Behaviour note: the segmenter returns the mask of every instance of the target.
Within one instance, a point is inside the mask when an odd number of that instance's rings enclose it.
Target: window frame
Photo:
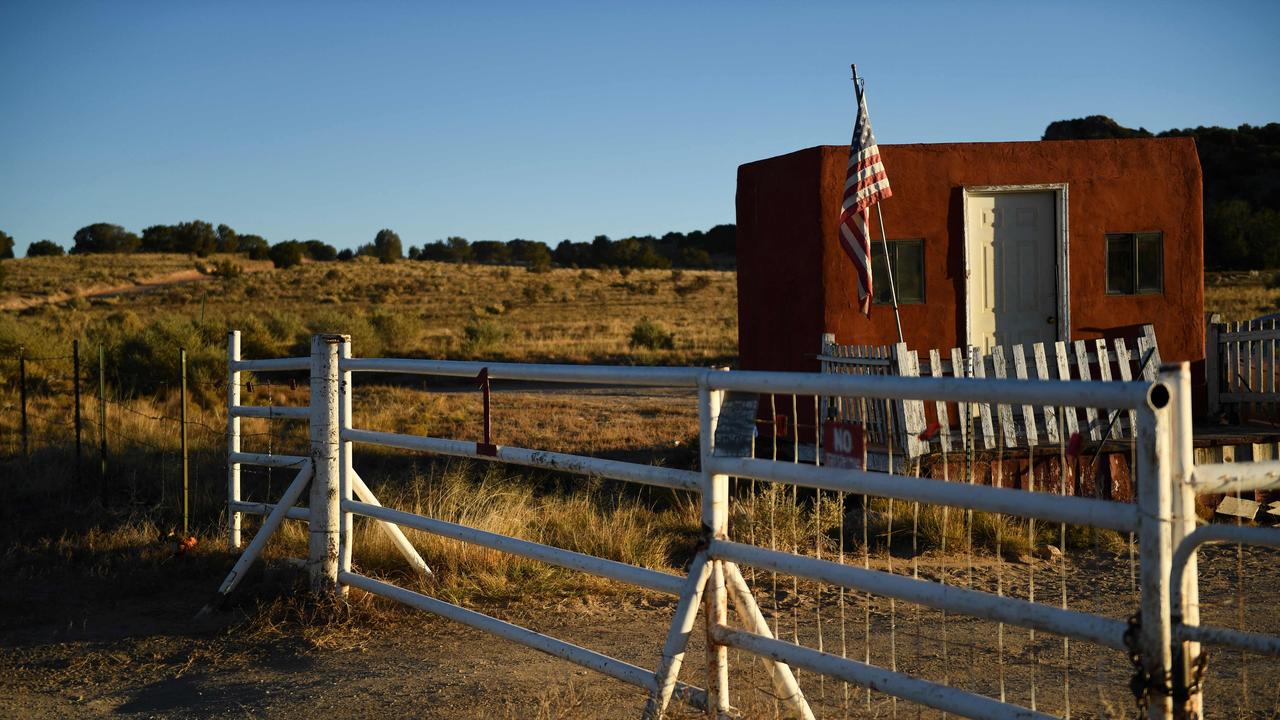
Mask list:
[[[1104,232],[1104,290],[1106,295],[1116,297],[1152,295],[1162,295],[1164,291],[1164,233],[1160,230],[1144,230],[1140,231]],[[1127,238],[1129,245],[1129,252],[1132,259],[1132,266],[1130,276],[1131,290],[1113,290],[1111,284],[1111,249],[1113,240],[1122,241]],[[1140,259],[1139,252],[1140,238],[1154,236],[1157,240],[1157,257],[1155,266],[1158,272],[1158,287],[1154,289],[1143,289],[1140,283]]]
[[[895,292],[900,287],[899,272],[898,249],[909,244],[916,244],[920,247],[919,257],[920,299],[905,300],[899,295],[897,299],[897,305],[920,305],[927,304],[927,289],[925,265],[925,239],[921,237],[908,237],[906,238],[892,238],[887,240],[889,251],[892,255],[892,261],[888,266],[894,280]],[[883,256],[885,249],[885,241],[872,241],[871,261],[872,265],[871,272],[874,281],[877,253]],[[893,303],[892,296],[882,299],[876,299],[877,289],[882,286],[873,283],[872,305],[892,307]]]

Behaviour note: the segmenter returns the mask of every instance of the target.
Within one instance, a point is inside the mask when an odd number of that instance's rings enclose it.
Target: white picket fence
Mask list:
[[[1269,415],[1272,420],[1280,402],[1280,373],[1277,362],[1280,358],[1280,318],[1270,316],[1247,321],[1221,322],[1219,316],[1213,314],[1206,323],[1206,383],[1209,414],[1215,417],[1228,409],[1238,416],[1243,412],[1248,415]]]
[[[869,445],[914,458],[932,452],[953,452],[968,447],[971,432],[979,448],[990,450],[999,447],[1010,449],[1064,443],[1076,432],[1092,442],[1134,439],[1137,418],[1133,411],[1113,414],[1090,408],[1028,404],[957,403],[898,400],[870,403],[864,398],[823,397],[822,417],[861,423]],[[978,354],[975,348],[932,349],[921,354],[902,343],[882,346],[836,344],[834,334],[822,335],[820,359],[822,373],[867,376],[932,377],[963,377],[1030,380],[1129,381],[1139,379],[1154,383],[1161,363],[1153,326],[1145,325],[1141,335],[1128,341],[1122,338],[1044,344],[996,346],[990,354]],[[937,423],[936,432],[922,438],[931,423]]]
[[[314,593],[344,596],[350,587],[431,612],[645,689],[648,696],[644,717],[660,718],[673,697],[721,718],[730,716],[729,647],[760,657],[769,669],[777,699],[798,717],[815,717],[792,668],[851,683],[967,718],[1048,718],[1045,713],[994,697],[774,637],[740,566],[745,565],[975,618],[1082,640],[1138,659],[1151,718],[1172,719],[1175,708],[1198,708],[1200,697],[1194,671],[1201,641],[1280,655],[1280,637],[1199,625],[1195,549],[1205,542],[1245,542],[1280,546],[1280,532],[1230,527],[1196,530],[1195,495],[1280,486],[1280,464],[1192,466],[1189,372],[1186,363],[1141,381],[1091,382],[1057,379],[1032,382],[948,376],[936,360],[937,377],[725,371],[707,369],[516,364],[352,357],[347,335],[315,336],[310,358],[241,359],[239,333],[231,333],[228,365],[228,511],[230,547],[240,549],[242,513],[267,515],[218,592],[222,597],[233,591],[277,527],[288,517],[309,522],[307,565]],[[718,451],[714,439],[725,392],[921,403],[993,404],[1027,408],[1076,406],[1129,413],[1134,435],[1138,494],[1135,504],[844,468],[732,456]],[[1137,535],[1137,627],[1092,608],[1070,609],[1051,598],[1025,599],[729,540],[730,503],[744,502],[729,493],[729,476],[783,485],[971,509]],[[355,469],[352,445],[372,445],[619,480],[696,493],[701,504],[699,548],[686,573],[670,574],[380,506]],[[352,376],[357,373],[393,373],[543,382],[686,388],[697,392],[700,470],[693,471],[455,439],[425,437],[358,428],[352,418]],[[677,597],[670,630],[651,670],[354,571],[353,517],[377,520],[419,573],[431,572],[398,527],[406,527],[600,576]],[[240,405],[242,372],[310,371],[310,407],[271,408]],[[245,417],[308,421],[311,452],[306,457],[242,452],[240,420]],[[299,470],[276,504],[241,501],[240,466],[250,464]],[[706,688],[677,680],[699,608],[705,607],[708,642]],[[309,508],[294,507],[310,484]],[[731,601],[742,625],[728,620]]]

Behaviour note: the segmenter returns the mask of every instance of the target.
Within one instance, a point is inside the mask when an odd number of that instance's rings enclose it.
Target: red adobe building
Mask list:
[[[1198,362],[1192,376],[1204,382],[1203,243],[1201,172],[1193,139],[1175,139],[880,145],[893,196],[881,204],[890,245],[887,263],[873,211],[873,252],[881,274],[891,264],[896,278],[906,345],[912,350],[1134,336],[1142,324],[1154,324],[1162,360]],[[820,335],[830,331],[841,344],[888,344],[898,341],[892,310],[879,292],[869,320],[858,311],[854,267],[840,246],[837,228],[848,154],[847,146],[820,146],[741,165],[737,175],[737,232],[740,365],[746,369],[817,371]],[[882,276],[876,286],[887,292]]]

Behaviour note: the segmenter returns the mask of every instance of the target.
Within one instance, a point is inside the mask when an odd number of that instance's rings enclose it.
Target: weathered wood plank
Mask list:
[[[1126,344],[1122,338],[1116,338],[1114,342],[1118,369],[1121,380],[1126,382],[1132,380],[1131,363],[1132,359],[1130,355]],[[1117,431],[1113,431],[1113,437],[1120,438],[1129,438],[1134,437],[1134,430],[1136,426],[1136,411],[1129,409],[1124,416],[1127,421],[1120,427],[1121,423],[1117,423]]]
[[[940,427],[938,435],[939,445],[944,453],[949,453],[952,448],[951,430],[946,402],[938,401],[934,403],[936,417]],[[930,349],[929,354],[930,377],[939,378],[943,377],[943,372],[940,352],[936,349]]]
[[[1017,429],[1014,425],[1012,407],[1006,404],[998,404],[998,414],[1006,448],[1012,448],[1018,445]],[[1007,379],[1007,371],[1006,358],[1003,346],[997,345],[992,348],[991,357],[994,377],[1001,379]]]
[[[1099,437],[1105,441],[1107,429],[1113,410],[1109,408],[1099,414]],[[1097,367],[1098,373],[1098,380],[1108,382],[1112,380],[1111,367],[1111,362],[1100,362]],[[1092,342],[1096,345],[1099,358],[1108,356],[1104,339],[1097,339]],[[1114,438],[1114,429],[1111,434]]]
[[[1054,350],[1057,373],[1057,380],[1068,380],[1072,379],[1070,368],[1070,358],[1067,344],[1063,341],[1057,341],[1054,345]],[[1061,410],[1064,425],[1063,430],[1067,439],[1079,431],[1077,413],[1077,409],[1073,407],[1065,407]]]
[[[1033,343],[1032,350],[1034,358],[1035,380],[1051,380],[1052,377],[1049,372],[1045,348],[1043,343]],[[1056,409],[1052,406],[1044,406],[1042,410],[1047,442],[1052,443],[1058,443],[1060,438],[1057,425]]]
[[[1037,445],[1039,440],[1035,409],[1032,405],[1025,404],[1021,406],[1021,411],[1026,441],[1029,446]],[[1011,349],[1013,360],[1015,375],[1018,379],[1025,380],[1029,379],[1026,360],[1022,345],[1013,345]]]
[[[1078,340],[1073,343],[1074,352],[1076,359],[1076,365],[1080,380],[1091,381],[1091,371],[1087,357],[1086,344],[1084,340]],[[1096,408],[1088,407],[1085,411],[1086,424],[1085,429],[1090,439],[1096,442],[1101,439],[1101,430],[1098,426],[1097,413]]]
[[[972,418],[972,409],[968,403],[957,403],[956,405],[962,443],[962,449],[968,447],[971,441],[969,434]],[[965,360],[961,350],[957,347],[950,350],[952,370],[953,377],[967,377]]]
[[[995,438],[991,415],[992,411],[990,403],[977,403],[978,407],[983,437],[983,445],[985,449],[993,449],[995,445]],[[972,356],[974,348],[970,347],[967,351],[971,356],[973,378],[986,378],[986,358],[980,354]]]

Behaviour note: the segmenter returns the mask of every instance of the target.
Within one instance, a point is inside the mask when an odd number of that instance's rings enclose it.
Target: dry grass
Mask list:
[[[1276,273],[1264,271],[1213,273],[1206,274],[1204,308],[1205,313],[1219,313],[1224,321],[1243,321],[1280,311],[1280,286],[1275,281]]]

